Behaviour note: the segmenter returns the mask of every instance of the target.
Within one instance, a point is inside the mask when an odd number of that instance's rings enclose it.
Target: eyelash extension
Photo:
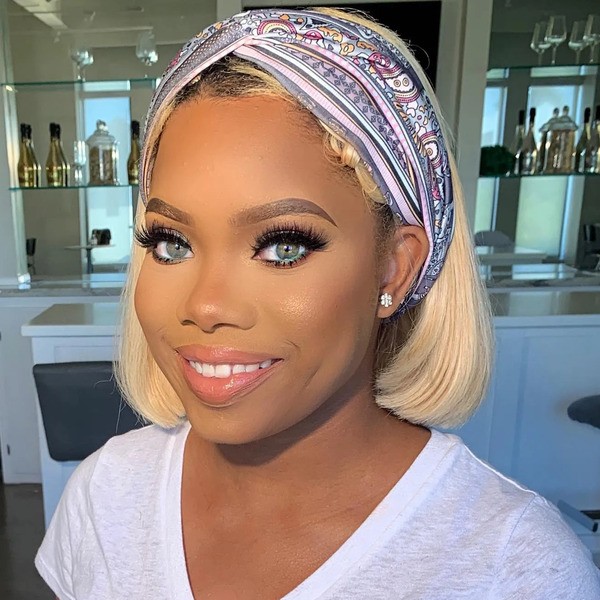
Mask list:
[[[328,246],[329,242],[325,235],[317,231],[311,225],[305,226],[294,223],[272,224],[258,237],[252,248],[255,254],[267,247],[274,244],[285,243],[297,244],[306,247],[307,253],[302,257],[290,262],[268,261],[269,264],[278,268],[289,268],[304,260],[312,253],[324,249]]]
[[[191,250],[191,246],[187,240],[182,234],[175,230],[167,227],[160,226],[154,222],[149,229],[143,224],[139,229],[135,231],[134,236],[135,241],[143,248],[155,250],[158,244],[162,242],[168,242],[178,244],[183,247]],[[153,252],[155,260],[166,263],[176,262],[159,257]]]

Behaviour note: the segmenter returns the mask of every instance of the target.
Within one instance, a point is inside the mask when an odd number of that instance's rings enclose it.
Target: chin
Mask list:
[[[254,420],[242,419],[243,420],[221,418],[217,415],[208,416],[204,415],[188,415],[193,431],[203,440],[212,444],[228,446],[240,446],[252,444],[266,439],[283,431],[285,427],[278,429],[272,427],[268,427],[266,423],[259,423]]]

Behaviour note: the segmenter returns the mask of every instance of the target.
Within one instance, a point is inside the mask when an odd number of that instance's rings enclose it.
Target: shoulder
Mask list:
[[[550,535],[556,532],[556,527],[562,524],[566,531],[571,531],[562,518],[557,508],[537,493],[511,478],[506,476],[486,462],[476,457],[458,436],[435,432],[436,442],[449,448],[439,484],[449,500],[455,499],[457,504],[469,505],[472,511],[480,515],[479,520],[486,526],[490,525],[489,519],[493,519],[497,528],[502,524],[506,540],[512,535],[518,524],[522,526],[527,523],[543,528],[545,524],[550,530]]]
[[[445,450],[438,485],[450,501],[454,501],[458,504],[465,503],[480,511],[481,517],[493,514],[496,519],[509,520],[514,525],[535,497],[540,497],[536,493],[503,474],[484,461],[475,456],[458,436],[437,431],[432,431],[432,441]]]
[[[557,508],[543,497],[501,473],[475,456],[457,436],[437,433],[439,443],[448,445],[448,468],[441,483],[445,490],[446,502],[454,500],[453,510],[462,522],[461,530],[471,532],[478,541],[474,544],[490,558],[490,564],[494,566],[494,588],[498,593],[490,597],[508,599],[527,598],[531,600],[557,598],[586,600],[600,597],[600,572],[592,562],[590,553],[566,522]]]
[[[168,446],[172,445],[177,439],[186,434],[189,428],[188,423],[182,423],[176,427],[168,429],[154,425],[150,425],[113,437],[101,448],[97,452],[100,461],[121,461],[125,463],[142,460],[148,461],[160,457]]]
[[[74,589],[88,590],[87,586],[92,583],[100,585],[112,581],[111,576],[122,571],[124,557],[136,558],[145,546],[158,547],[165,498],[169,484],[178,477],[177,473],[188,428],[186,423],[168,431],[153,425],[112,438],[100,449],[83,461],[69,479],[37,555],[35,563],[40,573],[53,590],[62,598],[92,597],[87,591],[75,595]],[[114,597],[104,592],[94,597]]]
[[[536,600],[552,597],[576,600],[591,600],[600,598],[600,571],[592,561],[590,552],[565,522],[557,508],[542,497],[536,495],[528,505],[515,526],[506,546],[495,583],[496,588],[502,591],[502,597],[514,599],[527,597]]]
[[[114,497],[123,488],[130,494],[137,486],[146,487],[150,480],[160,477],[161,472],[169,468],[174,447],[187,434],[187,426],[183,424],[171,429],[165,429],[155,425],[150,425],[112,438],[101,448],[83,461],[77,468],[69,480],[65,489],[65,496],[78,496],[84,489],[87,495],[97,498],[105,492]]]

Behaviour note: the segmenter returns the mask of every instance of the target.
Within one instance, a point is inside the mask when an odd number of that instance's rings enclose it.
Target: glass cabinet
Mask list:
[[[19,149],[13,141],[8,152],[12,155],[9,188],[10,194],[19,195],[23,211],[30,274],[45,277],[75,276],[94,271],[123,271],[129,261],[137,187],[128,183],[127,163],[130,147],[132,121],[143,121],[147,107],[158,80],[153,78],[91,81],[2,82],[5,95],[12,95],[16,112],[8,126],[18,131],[20,122],[31,126],[33,147],[41,170],[41,180],[38,187],[20,188],[17,171]],[[94,156],[85,142],[94,134],[98,121],[103,121],[116,143],[117,155],[116,164],[117,172],[108,185],[91,185],[89,176]],[[71,168],[70,180],[65,188],[48,186],[45,167],[50,142],[49,127],[51,123],[59,123],[64,155]],[[83,174],[83,181],[73,177],[73,168],[79,168]],[[108,236],[101,240],[96,232],[108,230]]]
[[[494,230],[503,232],[518,246],[539,250],[548,256],[547,261],[583,266],[585,262],[585,226],[600,223],[600,174],[586,173],[518,175],[506,173],[498,176],[480,176],[478,183],[476,213],[474,228],[476,232]],[[554,109],[568,106],[571,118],[577,123],[576,140],[581,135],[585,107],[590,107],[593,120],[595,106],[600,103],[599,64],[535,67],[508,67],[488,71],[481,139],[482,147],[499,145],[509,149],[513,143],[519,112],[523,110],[528,114],[530,108],[536,108],[535,136],[537,144],[541,141],[540,127],[551,118]]]

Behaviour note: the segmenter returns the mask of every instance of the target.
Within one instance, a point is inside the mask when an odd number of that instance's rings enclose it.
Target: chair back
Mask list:
[[[600,395],[594,395],[578,399],[568,406],[567,412],[570,419],[579,422],[590,425],[596,428],[600,429]]]
[[[34,364],[33,371],[49,453],[52,459],[59,461],[81,461],[105,444],[107,440],[116,435],[144,426],[140,419],[123,399],[114,380],[112,363],[107,361]]]
[[[509,236],[502,232],[495,230],[490,231],[480,231],[475,233],[474,239],[476,247],[477,246],[506,247],[514,245],[514,243]]]

